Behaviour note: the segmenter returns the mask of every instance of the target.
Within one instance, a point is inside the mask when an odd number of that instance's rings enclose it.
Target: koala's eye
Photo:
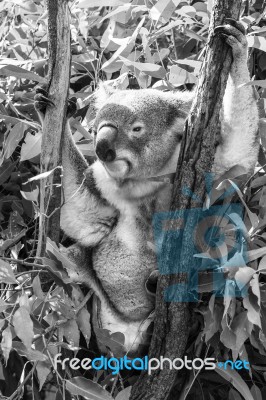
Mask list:
[[[143,127],[134,127],[133,130],[133,132],[140,132],[142,128]]]

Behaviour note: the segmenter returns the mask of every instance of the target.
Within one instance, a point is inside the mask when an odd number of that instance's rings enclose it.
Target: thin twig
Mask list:
[[[91,297],[93,293],[93,292],[91,289],[84,298],[80,304],[77,308],[75,312],[77,315],[79,311],[84,307]]]
[[[176,45],[175,36],[175,32],[173,28],[171,30],[172,41],[173,43],[174,52],[176,60],[178,59],[178,57]]]
[[[33,366],[32,368],[24,379],[20,384],[13,394],[9,397],[8,396],[8,400],[14,400],[21,390],[31,377],[33,374],[35,370],[37,365],[37,361],[35,361]]]

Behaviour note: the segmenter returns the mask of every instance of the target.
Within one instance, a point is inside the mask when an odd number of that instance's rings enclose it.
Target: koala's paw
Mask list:
[[[36,93],[34,97],[34,105],[36,110],[44,116],[47,108],[49,106],[53,106],[55,105],[53,101],[52,101],[48,98],[48,94],[47,87],[45,86],[39,87],[39,85],[36,89]],[[77,99],[73,97],[74,98],[68,99],[67,110],[67,117],[70,118],[76,112],[77,108],[76,103],[77,103]]]
[[[103,218],[99,220],[99,224],[102,228],[103,232],[104,231],[106,230],[109,234],[110,232],[116,224],[117,222],[117,217],[116,215],[111,217],[105,218]]]
[[[45,115],[46,110],[47,106],[54,106],[54,103],[48,98],[48,94],[46,86],[42,86],[44,87],[37,87],[36,89],[36,93],[34,97],[34,105],[36,110],[43,115]]]
[[[110,216],[107,218],[101,218],[97,220],[97,224],[95,226],[97,232],[99,236],[99,237],[104,238],[109,235],[117,223],[117,215],[113,215],[115,216]]]
[[[231,18],[227,18],[225,21],[226,25],[221,26],[217,26],[214,30],[215,35],[218,35],[223,37],[228,45],[232,48],[232,51],[234,59],[243,56],[247,57],[247,40],[245,35],[246,31],[242,23]]]

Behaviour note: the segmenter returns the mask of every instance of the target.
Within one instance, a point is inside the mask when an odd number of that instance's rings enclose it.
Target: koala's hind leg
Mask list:
[[[247,83],[250,79],[247,63],[248,59],[248,49],[244,26],[239,22],[228,18],[226,26],[220,26],[215,29],[215,33],[221,35],[232,48],[233,60],[223,102],[223,109],[221,114],[222,130],[222,142],[217,148],[213,170],[217,177],[236,165],[242,166],[244,174],[251,172],[257,159],[258,149],[257,137],[258,123],[258,112],[254,92],[252,86],[241,86],[242,84]]]

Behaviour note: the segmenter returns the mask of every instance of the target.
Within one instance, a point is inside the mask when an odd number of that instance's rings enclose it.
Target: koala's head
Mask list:
[[[94,147],[96,155],[110,176],[117,180],[138,179],[159,175],[179,148],[186,116],[192,97],[183,93],[176,94],[149,89],[135,90],[121,90],[110,93],[102,86],[95,96],[96,115],[93,126],[94,138]]]

